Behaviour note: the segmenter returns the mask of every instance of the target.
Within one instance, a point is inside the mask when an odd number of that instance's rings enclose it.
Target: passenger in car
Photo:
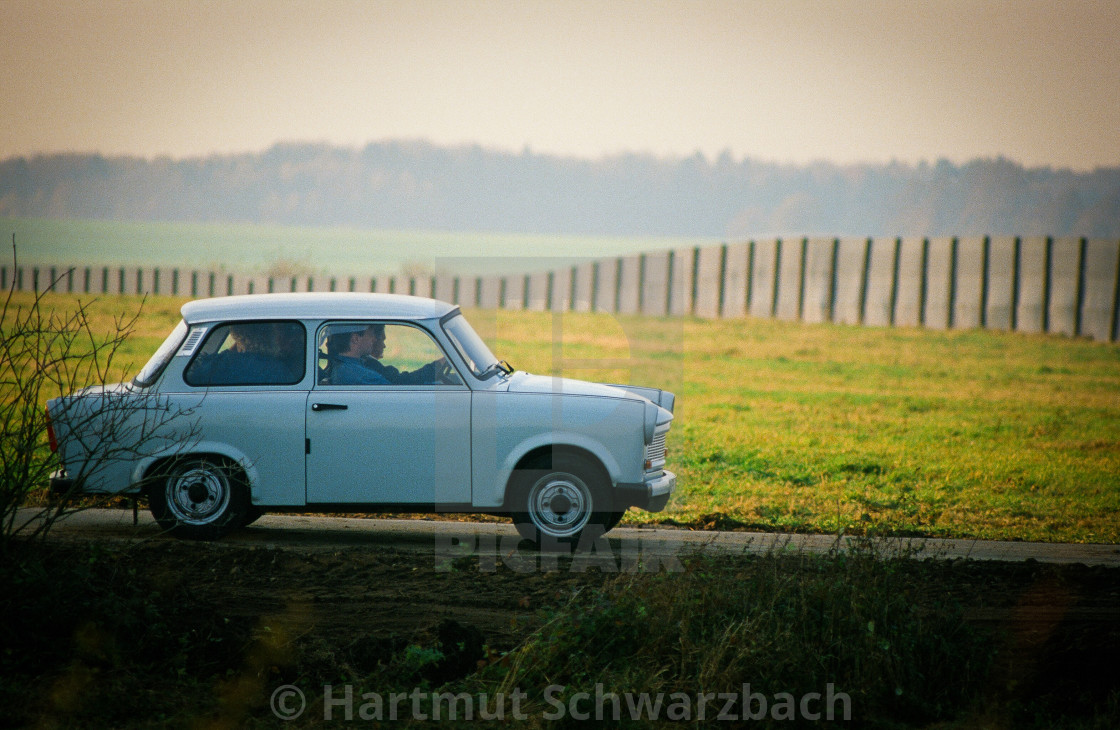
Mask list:
[[[268,384],[289,384],[299,381],[295,372],[271,354],[272,348],[272,326],[268,324],[254,323],[229,326],[228,338],[232,343],[230,347],[218,353],[200,356],[191,366],[186,375],[191,384],[205,386]]]
[[[300,324],[292,322],[282,322],[273,324],[273,354],[279,360],[294,374],[302,374],[305,368],[306,346],[305,331]]]
[[[381,360],[384,354],[386,339],[385,324],[380,324],[373,325],[374,339],[373,347],[369,355],[363,357],[361,361],[363,365],[379,374],[392,384],[411,385],[430,385],[439,383],[438,376],[440,371],[446,364],[446,358],[440,358],[413,371],[401,371],[395,367],[383,364]]]
[[[344,325],[331,327],[327,339],[327,353],[330,361],[329,378],[331,385],[386,385],[390,382],[379,373],[363,364],[362,359],[371,355],[375,346],[374,328],[379,325]],[[383,330],[380,340],[384,340]]]

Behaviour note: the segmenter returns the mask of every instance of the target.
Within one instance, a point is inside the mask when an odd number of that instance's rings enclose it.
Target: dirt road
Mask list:
[[[503,564],[519,573],[536,566],[547,568],[551,558],[520,548],[517,533],[508,522],[465,522],[425,519],[358,518],[275,514],[265,516],[253,525],[223,539],[220,544],[277,547],[336,548],[349,546],[388,547],[403,551],[431,553],[438,567],[439,562],[474,554],[485,564]],[[758,554],[773,551],[804,551],[820,553],[851,547],[853,540],[832,535],[801,535],[772,533],[695,531],[669,528],[618,528],[592,546],[584,561],[604,567],[610,558],[619,570],[672,568],[674,561],[695,551],[726,554]],[[1017,562],[1031,560],[1046,563],[1120,567],[1120,545],[902,538],[886,538],[875,544],[886,555],[904,554],[922,558],[964,558],[976,560]],[[96,509],[74,514],[53,528],[62,536],[132,540],[160,539],[160,529],[148,513],[141,510],[136,526],[129,510]]]

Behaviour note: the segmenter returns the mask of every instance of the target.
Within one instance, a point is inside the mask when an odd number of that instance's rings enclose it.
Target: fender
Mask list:
[[[675,401],[675,394],[670,392],[655,388],[618,384],[604,384],[612,387],[617,388],[646,399],[672,413],[674,409]]]
[[[623,480],[621,467],[613,455],[598,441],[580,433],[566,431],[558,432],[552,431],[533,435],[520,442],[509,453],[496,474],[495,483],[490,485],[493,492],[484,500],[475,499],[473,507],[491,507],[503,504],[507,495],[507,487],[516,466],[526,454],[538,448],[547,446],[558,447],[574,447],[589,453],[597,459],[607,472],[611,487]]]
[[[254,463],[242,451],[222,442],[205,441],[191,444],[190,448],[185,450],[173,446],[139,460],[133,469],[129,485],[137,486],[142,483],[147,472],[155,462],[168,457],[188,457],[194,455],[212,454],[225,457],[239,465],[244,470],[251,492],[260,482],[260,475]]]

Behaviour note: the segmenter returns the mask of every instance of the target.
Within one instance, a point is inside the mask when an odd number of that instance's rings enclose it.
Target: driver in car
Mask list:
[[[449,367],[446,358],[442,357],[413,371],[401,371],[395,367],[383,364],[381,360],[384,354],[386,339],[385,324],[373,324],[369,329],[372,339],[372,347],[370,352],[361,358],[361,364],[377,373],[391,384],[412,385],[428,385],[440,383],[440,375]]]
[[[349,326],[333,327],[327,339],[327,350],[330,363],[330,385],[385,385],[390,383],[384,376],[365,365],[362,360],[374,350],[373,325],[368,326]]]

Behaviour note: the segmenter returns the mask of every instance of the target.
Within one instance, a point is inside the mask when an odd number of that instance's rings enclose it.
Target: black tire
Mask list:
[[[192,457],[177,460],[164,467],[149,492],[150,510],[161,527],[178,538],[212,541],[243,525],[250,508],[249,491],[242,471],[229,460],[206,457]]]
[[[246,512],[245,518],[242,522],[241,526],[246,527],[257,521],[258,519],[266,514],[265,508],[250,504]]]
[[[581,539],[594,540],[616,524],[621,515],[611,509],[609,486],[601,469],[580,456],[559,453],[549,461],[537,463],[528,468],[518,469],[510,483],[513,498],[513,522],[522,538],[531,542],[540,550],[569,550],[580,545]]]
[[[535,543],[538,539],[538,533],[537,529],[532,522],[525,519],[515,519],[514,525],[523,539],[531,541]],[[601,526],[603,535],[608,532],[619,524],[625,513],[625,510],[608,513],[607,518]]]
[[[612,512],[604,526],[608,531],[618,525],[625,513],[625,510]]]

